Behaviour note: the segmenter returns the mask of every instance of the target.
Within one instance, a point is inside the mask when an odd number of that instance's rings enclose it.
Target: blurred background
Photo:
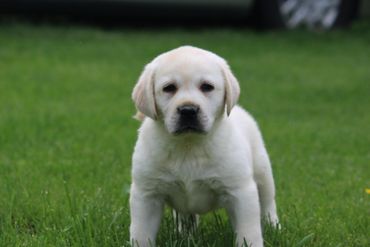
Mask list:
[[[128,194],[131,178],[131,159],[140,123],[132,118],[136,110],[131,98],[131,92],[144,66],[159,54],[182,45],[192,45],[215,52],[227,60],[240,83],[241,91],[239,103],[255,117],[260,126],[272,163],[276,186],[278,211],[282,228],[277,230],[264,226],[265,247],[359,247],[370,246],[369,196],[370,178],[370,5],[369,0],[91,0],[0,0],[0,246],[129,246],[129,225]],[[231,246],[234,236],[223,210],[203,217],[198,231],[192,236],[179,233],[168,210],[159,231],[158,246],[209,246],[220,247]]]
[[[329,29],[333,27],[342,27],[347,26],[358,17],[369,15],[369,1],[353,0],[2,0],[0,13],[4,15],[20,15],[40,19],[46,18],[75,20],[115,24],[132,23],[139,24],[148,24],[154,21],[170,24],[178,23],[207,24],[219,24],[232,23],[239,26],[249,24],[262,28],[295,28],[305,26],[314,29]]]

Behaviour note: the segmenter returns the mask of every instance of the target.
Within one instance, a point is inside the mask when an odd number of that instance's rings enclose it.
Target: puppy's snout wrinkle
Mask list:
[[[200,109],[199,106],[193,105],[185,105],[177,107],[177,112],[183,117],[193,117],[197,115]]]

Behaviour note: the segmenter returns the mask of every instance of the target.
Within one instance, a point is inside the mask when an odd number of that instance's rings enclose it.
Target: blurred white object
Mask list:
[[[328,29],[333,26],[338,15],[339,14],[340,0],[281,0],[280,10],[289,28],[294,28],[301,25],[305,25],[311,28],[317,28]]]

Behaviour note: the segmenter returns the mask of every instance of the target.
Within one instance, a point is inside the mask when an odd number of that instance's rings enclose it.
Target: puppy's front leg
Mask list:
[[[263,247],[263,241],[261,229],[260,215],[260,211],[258,195],[257,187],[254,181],[250,181],[245,187],[245,185],[241,188],[231,191],[226,209],[227,211],[237,237],[237,246],[242,246],[246,242],[248,246],[257,247]]]
[[[163,212],[163,201],[159,198],[149,195],[145,192],[136,187],[134,182],[131,187],[130,196],[130,213],[131,217],[130,234],[130,238],[132,245],[136,247],[141,246],[139,247],[155,246],[156,237],[159,227]]]

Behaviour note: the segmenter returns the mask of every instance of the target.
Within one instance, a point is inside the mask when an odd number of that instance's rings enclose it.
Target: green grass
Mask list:
[[[211,29],[185,30],[181,29],[137,30],[128,29],[107,31],[84,27],[58,27],[17,24],[0,26],[0,246],[128,246],[129,234],[128,190],[130,182],[130,161],[139,123],[132,119],[135,110],[130,98],[131,91],[144,65],[159,53],[184,44],[190,44],[214,51],[227,59],[240,81],[242,90],[240,104],[249,110],[260,124],[273,165],[277,190],[277,203],[282,226],[280,231],[264,228],[265,246],[317,246],[328,247],[369,246],[369,214],[370,196],[365,193],[370,184],[370,24],[359,23],[353,29],[328,33],[310,33],[302,31],[257,33],[247,30]],[[227,220],[222,213],[207,216],[194,236],[185,236],[177,233],[169,216],[164,219],[159,233],[158,246],[231,246],[233,235]]]

